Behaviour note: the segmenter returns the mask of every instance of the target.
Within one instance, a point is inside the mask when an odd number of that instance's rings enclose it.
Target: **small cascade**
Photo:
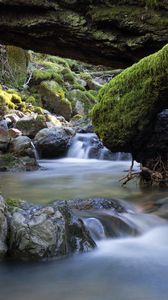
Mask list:
[[[107,149],[99,139],[95,133],[77,133],[72,140],[70,148],[67,155],[70,158],[77,158],[90,159],[109,160],[116,161],[127,160],[131,160],[131,155],[128,153],[113,153]]]
[[[38,160],[39,160],[39,155],[35,146],[32,141],[31,143],[32,148],[34,155],[35,159]]]
[[[120,213],[116,213],[114,209],[109,209],[107,210],[103,210],[90,212],[91,217],[85,217],[84,220],[85,225],[90,233],[95,242],[100,240],[104,240],[108,238],[120,238],[120,239],[131,236],[133,237],[138,236],[144,234],[149,231],[156,227],[166,225],[167,221],[155,215],[140,213],[133,210],[128,211]]]

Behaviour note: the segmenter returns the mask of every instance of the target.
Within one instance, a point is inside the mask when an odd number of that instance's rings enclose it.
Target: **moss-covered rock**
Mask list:
[[[31,116],[24,117],[17,121],[16,126],[16,128],[20,130],[22,133],[22,134],[31,138],[34,138],[38,131],[40,131],[42,129],[47,127],[46,123],[46,119],[44,115],[29,115]]]
[[[151,130],[155,121],[157,113],[168,107],[167,97],[168,89],[168,44],[158,52],[143,59],[138,63],[127,69],[113,79],[100,90],[99,95],[99,103],[95,105],[92,115],[93,123],[96,131],[108,148],[113,151],[123,151],[137,153],[141,147],[143,147],[149,138]]]
[[[44,107],[53,113],[60,115],[61,115],[67,120],[69,120],[71,116],[72,110],[71,104],[68,99],[65,98],[65,94],[64,91],[60,85],[54,81],[44,81],[40,84],[39,88],[39,92],[41,96],[43,105]]]
[[[94,97],[90,91],[84,91],[77,89],[79,90],[74,89],[74,90],[68,92],[67,95],[68,99],[71,101],[73,109],[73,114],[88,114],[89,111],[93,106],[96,102],[96,97]]]
[[[5,90],[0,89],[0,118],[4,116],[8,111],[8,110],[12,109],[16,109],[24,112],[29,111],[29,110],[26,105],[25,101],[22,99],[22,95],[16,90]]]
[[[0,155],[0,170],[1,172],[8,171],[16,172],[17,171],[30,171],[38,169],[38,165],[35,159],[27,156],[20,158],[22,157],[18,157],[11,153],[5,153],[7,154]]]
[[[102,1],[94,0],[80,0],[58,1],[48,0],[44,1],[34,0],[30,1],[26,0],[1,0],[0,20],[0,29],[1,43],[9,43],[23,46],[28,49],[33,49],[37,51],[88,61],[92,63],[109,65],[117,67],[127,67],[146,55],[155,52],[166,43],[168,39],[168,20],[167,16],[168,8],[168,0],[106,0]]]

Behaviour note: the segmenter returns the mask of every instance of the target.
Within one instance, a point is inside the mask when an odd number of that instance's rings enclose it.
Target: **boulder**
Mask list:
[[[74,216],[70,208],[66,204],[61,208],[55,206],[40,207],[26,203],[19,206],[19,208],[10,206],[10,213],[8,213],[9,230],[8,239],[8,253],[11,257],[28,260],[33,259],[46,259],[50,257],[60,256],[75,252],[82,252],[94,248],[96,245],[85,228],[84,224],[81,219]]]
[[[30,138],[26,136],[19,136],[19,137],[12,139],[10,143],[9,151],[19,157],[26,156],[33,157],[33,158],[35,157],[34,150],[35,152],[34,146]]]
[[[60,157],[64,156],[68,148],[70,140],[74,133],[72,129],[71,128],[59,127],[55,127],[53,128],[49,128],[40,130],[35,137],[34,142],[35,145],[42,158],[53,158]]]
[[[93,109],[92,119],[95,130],[107,148],[114,152],[131,152],[134,158],[139,161],[138,154],[143,149],[144,155],[145,153],[146,146],[150,138],[157,119],[157,114],[167,107],[168,79],[168,45],[166,45],[158,52],[143,59],[124,71],[113,79],[100,90],[99,95],[99,101]],[[154,156],[154,150],[152,154]]]
[[[34,138],[37,133],[42,129],[47,127],[46,120],[44,115],[40,115],[34,114],[33,115],[27,116],[25,116],[17,121],[15,127],[19,130],[21,131],[24,136],[27,136],[31,138]]]
[[[60,115],[61,115],[67,120],[69,120],[71,116],[72,112],[72,110],[71,103],[65,97],[64,91],[58,83],[52,80],[50,81],[44,81],[40,84],[39,88],[39,92],[41,96],[43,105],[44,107],[53,113]]]
[[[15,138],[22,135],[22,132],[19,130],[15,128],[11,128],[8,130],[8,134],[10,138]]]
[[[18,157],[11,153],[5,153],[7,154],[0,155],[0,172],[4,172],[6,171],[10,172],[30,171],[37,170],[38,168],[37,160],[35,158],[27,156],[22,157]]]

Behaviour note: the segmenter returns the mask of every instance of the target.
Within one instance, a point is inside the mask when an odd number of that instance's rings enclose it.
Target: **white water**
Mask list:
[[[125,153],[112,153],[104,146],[103,145],[95,133],[86,133],[88,134],[77,133],[72,140],[70,148],[68,152],[67,157],[74,158],[81,158],[86,159],[93,158],[103,160],[115,160],[113,161],[129,160],[131,159],[130,155]]]
[[[39,264],[23,264],[13,263],[1,265],[0,272],[0,281],[1,299],[14,300],[44,300],[48,299],[75,300],[132,300],[168,300],[168,288],[167,282],[168,274],[168,260],[167,256],[168,248],[168,226],[163,226],[154,229],[139,237],[102,241],[98,243],[98,249],[92,252],[64,259]]]
[[[168,196],[168,191],[151,190],[147,193],[139,189],[138,185],[130,183],[126,188],[122,188],[119,179],[124,176],[130,165],[129,161],[105,161],[93,159],[66,158],[59,160],[45,160],[39,162],[44,169],[39,171],[29,173],[13,174],[6,173],[0,174],[0,188],[6,196],[17,197],[35,202],[46,203],[58,199],[83,198],[95,196],[121,198],[123,205],[127,207],[128,212],[117,216],[132,228],[137,230],[140,235],[136,236],[134,231],[124,231],[124,227],[118,225],[114,227],[113,223],[114,211],[89,212],[89,216],[85,216],[85,221],[92,234],[97,241],[98,248],[90,253],[39,263],[29,263],[7,262],[0,265],[0,300],[48,300],[52,299],[61,300],[168,300],[168,287],[167,283],[168,273],[168,226],[166,221],[155,216],[141,213],[141,202],[154,201]],[[119,236],[118,238],[107,238],[107,229]],[[128,199],[137,204],[126,203]]]

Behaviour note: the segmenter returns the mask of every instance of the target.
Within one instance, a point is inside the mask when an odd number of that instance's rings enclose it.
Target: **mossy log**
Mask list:
[[[47,0],[43,1],[39,0],[0,0],[0,43],[11,44],[28,49],[32,49],[41,52],[73,58],[97,64],[102,64],[119,68],[124,68],[132,64],[141,58],[160,49],[164,45],[168,42],[168,4],[167,0],[103,0]]]
[[[149,169],[153,169],[156,165],[159,169],[161,165],[168,167],[168,162],[167,119],[167,113],[158,114],[168,107],[168,44],[159,51],[145,58],[124,71],[113,79],[100,90],[99,95],[99,102],[95,106],[92,113],[93,123],[96,131],[108,148],[114,152],[121,151],[133,153],[133,158],[140,162]]]

